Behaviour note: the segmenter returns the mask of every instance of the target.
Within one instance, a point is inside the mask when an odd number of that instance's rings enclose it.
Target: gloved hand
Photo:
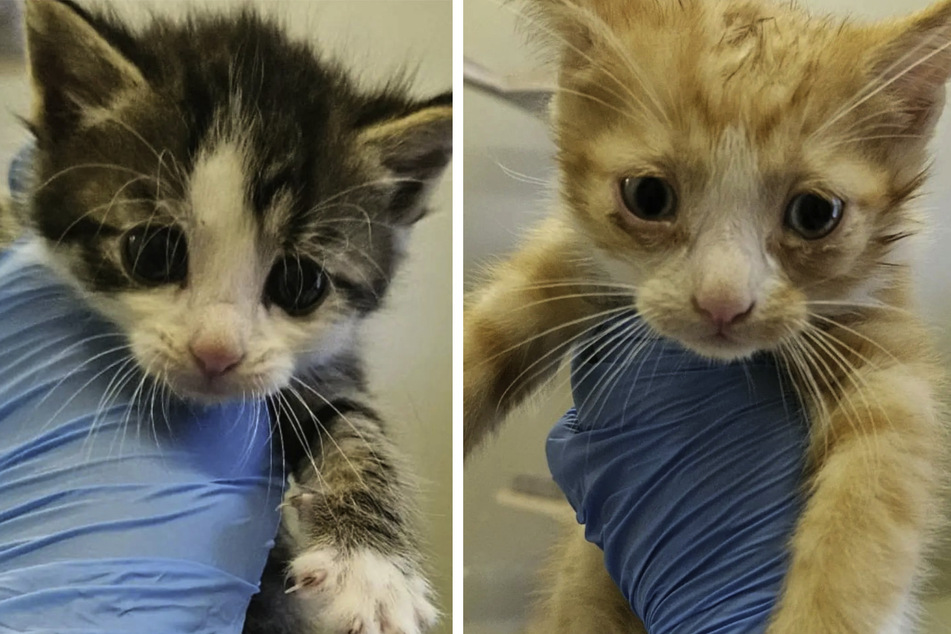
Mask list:
[[[128,358],[124,339],[112,326],[89,312],[77,295],[30,255],[30,249],[20,245],[0,255],[0,536],[0,632],[122,634],[240,633],[247,605],[258,584],[278,524],[283,478],[281,462],[271,456],[267,411],[261,401],[203,408],[191,407],[152,389]]]
[[[807,421],[795,395],[777,364],[766,354],[742,363],[721,364],[702,359],[667,340],[647,343],[630,359],[634,344],[606,346],[593,342],[596,336],[634,330],[634,317],[628,315],[607,322],[576,353],[571,370],[575,406],[553,429],[546,444],[550,469],[585,527],[586,538],[604,550],[606,568],[651,634],[763,632],[777,599],[787,567],[787,545],[802,508]]]

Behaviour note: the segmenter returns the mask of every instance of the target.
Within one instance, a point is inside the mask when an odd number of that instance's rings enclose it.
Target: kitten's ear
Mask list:
[[[449,163],[452,153],[452,93],[446,93],[435,98],[419,103],[399,116],[368,125],[361,131],[360,140],[380,162],[392,180],[393,185],[389,208],[393,223],[410,224],[424,215],[429,194],[433,185]]]
[[[34,92],[34,124],[41,127],[74,122],[84,109],[108,107],[120,93],[145,87],[147,83],[139,69],[120,52],[96,29],[90,15],[69,0],[26,0],[26,27],[29,63]]]
[[[945,85],[951,76],[951,0],[944,0],[898,23],[877,27],[881,30],[876,35],[882,43],[874,54],[873,71],[885,87],[898,101],[901,109],[907,116],[906,134],[929,135],[942,111],[945,101]]]
[[[529,30],[541,40],[562,53],[564,62],[570,65],[574,62],[582,63],[596,36],[599,23],[603,25],[603,19],[593,7],[588,7],[584,0],[528,0],[524,3],[527,9],[525,15],[529,21]]]

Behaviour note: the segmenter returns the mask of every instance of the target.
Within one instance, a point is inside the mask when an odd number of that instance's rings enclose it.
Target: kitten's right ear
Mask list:
[[[621,25],[640,26],[647,29],[654,29],[655,25],[662,24],[668,11],[666,5],[677,0],[662,1],[652,0],[523,0],[522,4],[526,7],[525,17],[529,20],[528,29],[556,50],[561,51],[563,63],[569,66],[585,66],[590,64],[589,50],[597,43],[616,43],[615,28]],[[680,8],[685,8],[685,0],[681,0]],[[693,1],[688,6],[697,4]]]
[[[580,0],[527,0],[523,3],[527,9],[525,15],[530,21],[529,28],[538,38],[547,43],[554,49],[562,51],[567,60],[578,55],[584,56],[592,45],[600,18]]]
[[[34,124],[40,128],[75,123],[84,110],[108,107],[120,94],[144,88],[147,84],[139,69],[100,33],[89,14],[69,0],[26,0],[26,27],[29,64],[34,93]]]

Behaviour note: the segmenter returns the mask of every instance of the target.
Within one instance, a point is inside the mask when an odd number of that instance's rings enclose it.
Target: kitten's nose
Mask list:
[[[206,377],[210,379],[222,376],[237,366],[244,359],[244,351],[238,348],[213,343],[205,344],[199,342],[190,344],[189,349],[199,368]]]
[[[695,309],[710,320],[721,332],[728,326],[734,325],[749,316],[754,308],[755,302],[747,296],[733,296],[715,295],[701,296],[691,298]]]

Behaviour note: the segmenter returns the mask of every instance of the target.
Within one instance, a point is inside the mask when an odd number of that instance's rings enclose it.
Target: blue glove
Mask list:
[[[641,336],[624,345],[603,346],[595,341],[598,336],[634,331],[637,317],[629,315],[606,322],[576,353],[572,367],[574,406],[550,433],[546,450],[551,471],[583,523],[587,539],[603,549],[607,570],[651,634],[751,633],[764,631],[787,569],[787,546],[804,501],[802,489],[808,423],[795,396],[773,359],[764,355],[744,363],[718,364],[703,360],[670,341],[644,342]],[[642,352],[629,359],[633,347],[640,347]]]
[[[283,483],[281,462],[270,458],[268,414],[260,402],[197,409],[153,395],[123,351],[124,338],[109,324],[89,313],[75,293],[32,259],[22,245],[0,255],[0,488],[0,632],[122,634],[239,633],[251,595],[255,592],[277,528]]]

